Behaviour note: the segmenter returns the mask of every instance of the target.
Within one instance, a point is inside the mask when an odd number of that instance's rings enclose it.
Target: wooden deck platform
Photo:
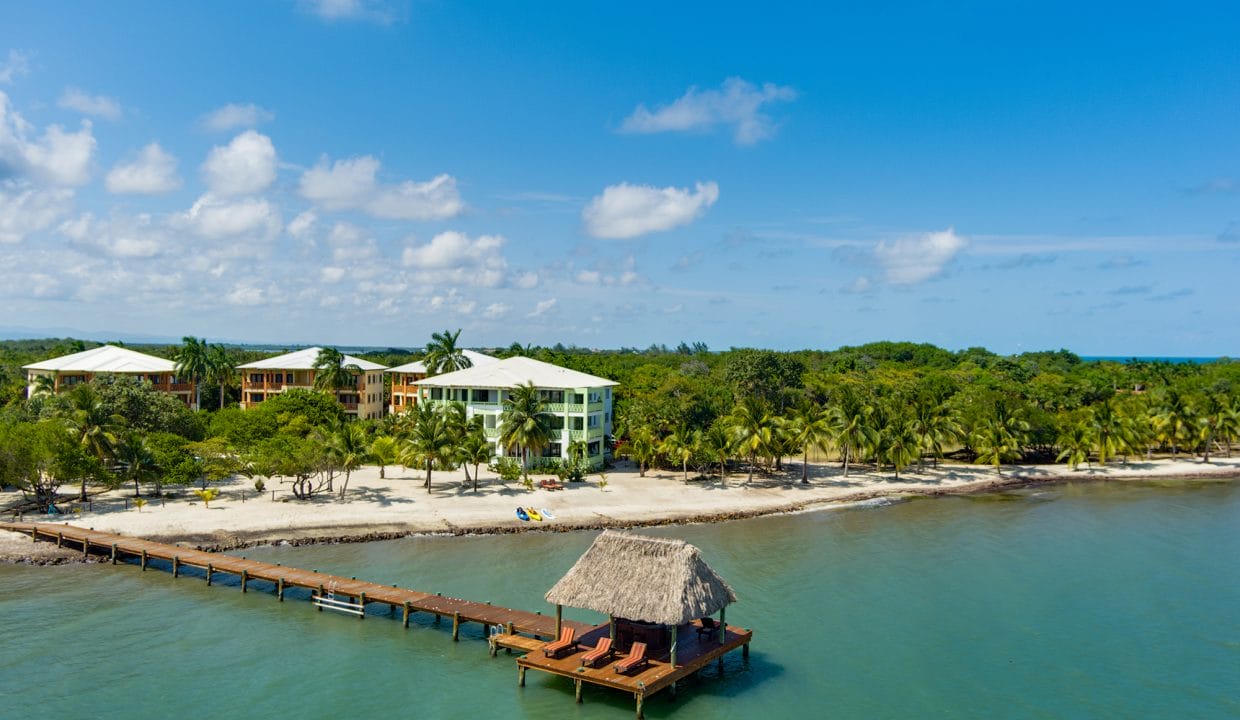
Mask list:
[[[577,652],[556,658],[548,658],[540,651],[545,641],[517,660],[520,685],[524,685],[525,673],[528,668],[568,678],[574,681],[577,701],[581,701],[582,683],[590,684],[630,693],[636,698],[638,718],[642,717],[642,706],[645,698],[669,687],[673,688],[677,682],[739,648],[748,657],[748,646],[752,639],[752,631],[729,626],[721,643],[717,632],[700,636],[695,630],[700,626],[695,622],[679,627],[678,632],[677,663],[672,667],[668,651],[652,656],[648,665],[642,670],[626,674],[618,673],[613,666],[625,656],[620,654],[610,661],[595,668],[585,668],[580,658],[609,633],[609,626],[604,623],[577,637],[581,645]]]
[[[28,534],[33,540],[53,541],[60,547],[79,547],[84,556],[92,553],[109,557],[114,565],[126,556],[137,559],[143,571],[152,559],[170,562],[174,578],[185,567],[201,568],[209,585],[220,572],[238,576],[243,593],[254,579],[273,583],[276,596],[282,601],[287,588],[306,588],[319,598],[330,598],[330,602],[316,603],[320,609],[339,606],[359,608],[352,613],[364,620],[366,605],[378,603],[402,609],[403,624],[407,627],[412,613],[420,612],[453,619],[452,638],[458,641],[460,625],[470,622],[482,624],[493,657],[500,648],[526,653],[517,659],[519,683],[523,686],[528,668],[572,679],[580,702],[583,682],[633,694],[637,703],[637,717],[642,718],[644,698],[669,687],[675,690],[675,683],[739,647],[747,658],[753,631],[729,626],[721,643],[717,633],[699,635],[693,622],[678,629],[677,665],[672,666],[667,652],[651,657],[648,667],[624,676],[613,669],[622,654],[599,668],[582,668],[580,657],[609,633],[609,626],[562,620],[562,627],[573,627],[583,649],[556,659],[546,658],[540,650],[556,635],[556,617],[455,598],[221,554],[192,549],[63,524],[0,522],[0,529]]]

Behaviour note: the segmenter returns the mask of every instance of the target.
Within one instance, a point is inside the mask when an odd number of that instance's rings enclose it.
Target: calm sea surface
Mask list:
[[[676,701],[663,692],[646,704],[650,718],[1240,718],[1240,483],[1153,483],[1140,485],[1083,485],[980,498],[950,498],[712,525],[645,530],[694,542],[741,596],[727,619],[756,630],[749,662],[734,652],[720,677],[713,668],[688,681]],[[174,580],[168,572],[96,565],[43,568],[0,566],[0,716],[82,718],[324,718],[633,717],[632,698],[587,687],[584,705],[574,705],[572,683],[533,672],[521,690],[512,656],[489,659],[479,626],[466,625],[459,644],[450,640],[450,624],[416,623],[407,630],[378,610],[364,621],[316,611],[294,592],[282,606],[267,592],[240,593],[235,581],[207,588],[200,575]],[[422,538],[371,544],[246,550],[250,557],[529,609],[551,610],[541,596],[589,544],[592,533],[470,538]]]

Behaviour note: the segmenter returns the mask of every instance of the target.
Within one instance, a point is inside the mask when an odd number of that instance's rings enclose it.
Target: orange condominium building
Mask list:
[[[57,393],[68,390],[79,384],[89,383],[95,376],[105,374],[134,376],[149,382],[155,390],[173,395],[192,408],[194,404],[195,387],[193,382],[178,378],[175,371],[175,363],[169,360],[113,345],[105,345],[92,349],[23,366],[27,373],[28,384],[27,397],[33,396],[38,390],[37,382],[39,377],[51,377],[53,381],[52,391]]]
[[[242,379],[240,408],[245,409],[255,407],[271,396],[293,388],[313,389],[317,370],[313,367],[322,348],[313,347],[238,366]],[[343,364],[357,366],[362,372],[355,375],[356,385],[335,390],[335,395],[347,414],[362,419],[377,419],[383,415],[383,376],[384,366],[345,354]]]
[[[394,414],[407,410],[417,404],[418,392],[417,383],[429,376],[425,365],[421,360],[386,369],[385,373],[391,376],[391,396],[388,412]],[[470,350],[462,350],[463,355],[470,361],[470,368],[497,362],[497,358]]]

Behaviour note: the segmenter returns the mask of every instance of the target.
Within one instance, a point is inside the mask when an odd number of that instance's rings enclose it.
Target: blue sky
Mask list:
[[[1240,9],[1231,4],[927,3],[838,4],[503,3],[274,1],[253,3],[11,3],[0,6],[0,298],[1,326],[271,343],[418,346],[438,329],[461,327],[468,346],[532,343],[614,347],[701,340],[713,347],[829,348],[881,339],[927,341],[952,349],[980,345],[1004,352],[1066,347],[1084,354],[1239,355],[1240,187]]]

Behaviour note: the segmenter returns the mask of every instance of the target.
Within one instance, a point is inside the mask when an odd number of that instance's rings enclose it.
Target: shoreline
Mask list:
[[[132,488],[104,492],[92,497],[92,511],[48,521],[27,516],[24,521],[65,523],[217,552],[266,545],[301,545],[370,542],[414,536],[498,535],[525,532],[566,532],[724,522],[775,515],[843,509],[875,499],[964,496],[1080,482],[1229,481],[1240,479],[1240,459],[1217,458],[1207,465],[1195,460],[1154,460],[1073,471],[1065,466],[1011,466],[1000,478],[989,467],[948,465],[903,473],[898,483],[888,475],[854,469],[846,479],[835,463],[811,464],[811,484],[800,485],[800,463],[791,463],[782,474],[761,477],[746,486],[743,475],[729,475],[726,484],[714,479],[683,484],[678,473],[650,470],[644,478],[624,463],[606,474],[607,489],[599,489],[596,474],[561,491],[529,490],[484,478],[478,495],[461,486],[463,474],[443,471],[435,479],[435,493],[426,494],[418,472],[392,467],[383,480],[374,466],[354,472],[346,501],[317,497],[311,501],[269,500],[238,480],[220,485],[225,494],[205,509],[187,493],[140,513],[126,507]],[[83,562],[81,555],[30,541],[23,535],[4,531],[0,536],[0,563],[53,564]],[[540,523],[519,521],[511,510],[517,505],[552,508],[555,519]],[[412,515],[391,510],[393,505],[421,506]]]

